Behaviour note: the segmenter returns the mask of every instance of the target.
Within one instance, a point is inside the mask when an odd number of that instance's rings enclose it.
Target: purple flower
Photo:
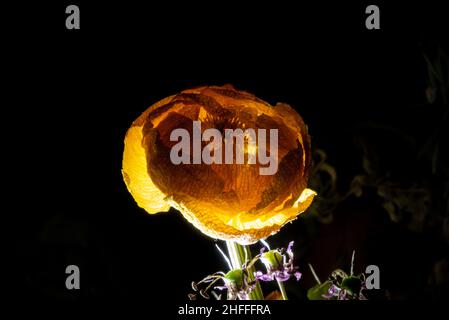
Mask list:
[[[337,269],[333,271],[328,281],[330,284],[330,286],[327,293],[322,295],[324,299],[349,300],[367,300],[367,298],[363,295],[363,291],[366,290],[365,276],[362,274],[355,276],[353,273],[354,261],[355,255],[355,251],[353,251],[351,262],[351,269],[349,275],[341,269]]]
[[[293,261],[294,256],[292,249],[294,242],[292,241],[288,244],[287,250],[281,249],[270,250],[265,253],[265,247],[262,248],[260,254],[260,259],[267,269],[267,274],[260,271],[255,272],[255,279],[263,281],[271,281],[276,280],[282,282],[289,280],[293,275],[298,282],[301,278],[301,274],[298,270],[298,267],[294,266]]]
[[[218,294],[211,289],[222,291],[227,290],[227,300],[249,300],[249,295],[254,289],[257,282],[253,280],[249,279],[249,275],[247,270],[244,268],[242,269],[234,269],[225,274],[222,272],[218,272],[208,276],[197,283],[192,281],[192,289],[200,294],[203,298],[208,299],[210,298],[209,292],[218,300],[221,300],[221,294]],[[192,300],[196,299],[197,295],[195,294],[189,294],[189,298]],[[223,285],[213,286],[220,280],[222,281]],[[206,287],[200,290],[200,285],[206,285]]]
[[[327,293],[323,295],[324,298],[329,299],[333,298],[334,297],[338,297],[340,293],[341,289],[335,285],[333,283],[329,288]]]
[[[256,281],[250,281],[248,277],[247,269],[235,269],[230,271],[222,278],[224,285],[222,286],[215,286],[214,289],[221,290],[227,290],[227,300],[249,300],[249,293],[254,289],[256,285]]]
[[[349,288],[348,288],[344,285],[337,283],[333,283],[329,288],[327,293],[323,295],[323,298],[327,299],[346,300],[367,300],[367,298],[363,295],[362,291],[367,288],[366,287],[364,281],[362,281],[360,286],[358,292],[355,292]]]

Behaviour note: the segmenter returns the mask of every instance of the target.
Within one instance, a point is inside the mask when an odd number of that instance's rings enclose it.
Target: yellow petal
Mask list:
[[[297,218],[299,214],[303,212],[309,207],[312,202],[316,192],[310,189],[306,188],[295,201],[293,206],[286,208],[274,213],[272,212],[268,215],[258,215],[248,220],[248,214],[244,213],[234,216],[232,219],[226,220],[229,216],[228,212],[223,211],[218,207],[213,207],[209,204],[193,199],[183,197],[182,201],[176,197],[170,199],[171,205],[182,213],[185,218],[203,233],[213,238],[225,240],[232,240],[244,245],[254,243],[261,239],[277,233],[285,224]]]
[[[125,144],[122,167],[122,172],[124,180],[129,191],[132,195],[139,206],[146,210],[148,213],[152,214],[169,210],[170,205],[164,200],[165,196],[154,184],[151,180],[147,172],[147,164],[145,151],[142,145],[143,134],[142,133],[142,126],[133,126],[128,131],[125,138]]]

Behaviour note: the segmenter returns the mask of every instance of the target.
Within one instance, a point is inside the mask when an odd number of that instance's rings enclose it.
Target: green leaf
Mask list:
[[[307,294],[307,298],[310,300],[328,300],[322,296],[326,294],[327,294],[329,289],[330,288],[332,284],[329,280],[321,284],[318,284],[308,290]]]
[[[243,285],[243,276],[244,278],[243,270],[241,269],[235,269],[230,271],[224,276],[225,281],[227,281],[235,285],[239,288]]]

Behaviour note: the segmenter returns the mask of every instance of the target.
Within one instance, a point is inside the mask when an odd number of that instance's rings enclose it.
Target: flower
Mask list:
[[[327,293],[323,294],[323,297],[327,299],[331,299],[334,297],[340,297],[341,289],[337,286],[334,284],[332,284],[329,288]],[[345,298],[345,294],[344,295],[343,293],[342,298]],[[342,300],[344,299],[340,299],[338,300]]]
[[[255,272],[255,278],[262,281],[271,281],[276,280],[282,282],[289,280],[293,275],[298,282],[301,277],[301,273],[297,271],[298,267],[294,266],[293,261],[294,256],[292,249],[294,243],[295,242],[291,241],[288,246],[287,250],[283,254],[283,250],[276,249],[265,252],[265,247],[261,248],[260,260],[265,266],[267,270],[265,274],[260,271]]]
[[[256,281],[249,281],[248,275],[246,269],[236,269],[228,272],[223,278],[224,282],[224,286],[216,286],[215,289],[222,290],[227,289],[227,300],[249,300],[248,297],[249,293],[254,289],[256,285]]]
[[[249,279],[246,267],[241,269],[233,269],[226,273],[218,272],[208,276],[197,283],[192,281],[192,289],[195,291],[199,291],[201,296],[206,299],[210,299],[209,291],[219,300],[221,299],[221,295],[217,295],[214,291],[210,291],[210,289],[223,290],[227,290],[227,300],[249,300],[249,295],[255,287],[257,282]],[[223,280],[223,286],[213,286],[218,280]],[[195,300],[197,296],[196,294],[189,294],[188,296],[190,300]],[[200,284],[208,284],[205,289],[199,289]]]
[[[357,276],[353,273],[354,268],[355,250],[352,254],[351,264],[351,268],[349,276],[345,271],[339,269],[334,270],[329,278],[325,283],[330,285],[326,293],[321,296],[326,299],[347,300],[367,300],[363,293],[364,289],[366,291],[365,276],[363,273]]]
[[[274,107],[251,94],[237,90],[230,86],[208,86],[183,91],[178,94],[168,97],[154,104],[132,123],[125,137],[122,172],[125,183],[138,205],[151,214],[167,211],[172,207],[178,209],[186,219],[206,235],[223,240],[231,240],[244,244],[249,244],[278,232],[283,225],[293,220],[310,205],[316,193],[307,188],[311,159],[310,150],[310,138],[307,132],[307,128],[301,117],[287,104],[279,103]],[[192,121],[200,121],[202,132],[210,127],[222,131],[226,129],[278,129],[278,142],[277,173],[270,175],[259,175],[260,164],[174,164],[170,160],[170,150],[176,143],[169,138],[174,129],[185,129],[192,133]],[[245,151],[246,157],[256,150],[248,145]]]
[[[366,289],[365,283],[361,279],[352,276],[345,279],[348,280],[348,278],[353,278],[355,286],[357,289],[355,290],[349,286],[344,284],[340,286],[336,284],[332,284],[329,288],[327,293],[322,296],[326,299],[349,300],[367,300],[365,296],[363,295],[362,291]]]

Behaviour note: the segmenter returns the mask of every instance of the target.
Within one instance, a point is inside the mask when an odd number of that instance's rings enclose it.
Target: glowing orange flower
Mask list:
[[[277,232],[286,223],[293,220],[311,204],[316,192],[306,188],[311,160],[310,149],[310,138],[303,120],[289,105],[280,103],[274,107],[251,94],[237,90],[230,86],[211,86],[186,90],[157,102],[136,119],[126,134],[123,161],[123,176],[128,189],[140,207],[152,214],[168,210],[171,206],[179,210],[187,220],[208,236],[225,240],[233,240],[243,244],[250,244]],[[170,140],[171,131],[181,127],[192,133],[192,121],[200,121],[202,131],[212,127],[220,130],[237,128],[272,129],[278,129],[278,142],[277,172],[272,175],[261,175],[259,169],[262,165],[258,163],[254,164],[204,164],[173,164],[170,158],[170,150],[177,143]],[[245,149],[245,156],[254,151],[248,145]],[[203,140],[202,147],[207,144]]]

